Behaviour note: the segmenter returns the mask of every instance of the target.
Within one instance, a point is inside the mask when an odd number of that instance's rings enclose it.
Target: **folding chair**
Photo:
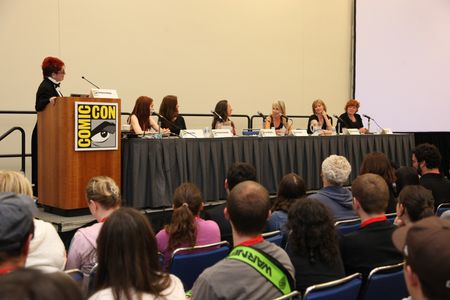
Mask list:
[[[384,215],[386,216],[386,217],[388,221],[390,221],[392,223],[394,222],[396,217],[397,217],[397,214],[395,213],[389,213]]]
[[[289,299],[293,300],[297,300],[301,299],[299,290],[298,292],[295,290],[290,293],[274,299],[272,300],[289,300]]]
[[[276,231],[267,232],[262,234],[262,235],[264,239],[277,245],[281,248],[282,244],[283,237],[280,230],[276,230]]]
[[[347,234],[352,232],[358,230],[359,227],[361,222],[360,218],[355,218],[351,219],[341,220],[334,223],[337,230],[343,234]]]
[[[403,272],[403,268],[404,262],[398,264],[378,267],[374,269],[370,272],[366,283],[362,291],[360,299],[368,300],[379,299],[390,300],[407,298],[409,294],[405,282]]]
[[[439,205],[438,206],[436,210],[436,216],[440,217],[444,212],[450,209],[450,203],[442,203]]]
[[[304,295],[303,300],[354,300],[358,299],[362,283],[362,275],[359,273],[355,273],[355,274],[336,280],[328,282],[321,284],[311,286],[307,288]]]

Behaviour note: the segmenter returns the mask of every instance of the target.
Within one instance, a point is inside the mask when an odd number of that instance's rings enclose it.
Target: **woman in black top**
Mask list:
[[[183,117],[179,115],[179,107],[177,97],[173,95],[169,95],[164,97],[160,106],[159,113],[163,118],[159,120],[162,128],[168,128],[172,134],[173,133],[179,136],[181,129],[186,129],[186,125]]]
[[[266,117],[264,125],[265,129],[275,128],[278,135],[289,134],[292,126],[292,124],[288,124],[288,119],[286,115],[286,109],[284,101],[279,100],[272,103],[272,113]]]
[[[311,127],[317,127],[315,126],[310,126],[313,124],[318,125],[316,126],[323,130],[328,130],[331,134],[332,126],[332,118],[328,115],[327,114],[327,110],[326,105],[323,100],[319,99],[318,99],[314,101],[313,100],[312,107],[313,115],[310,116],[308,121],[307,130],[308,134],[312,134],[313,132],[313,128]]]
[[[364,127],[361,116],[357,113],[360,105],[359,101],[355,100],[356,99],[351,99],[346,103],[345,108],[345,113],[341,114],[337,124],[336,126],[336,130],[338,133],[339,129],[342,133],[342,128],[351,128],[358,129],[360,133],[366,133],[368,129],[364,128]]]

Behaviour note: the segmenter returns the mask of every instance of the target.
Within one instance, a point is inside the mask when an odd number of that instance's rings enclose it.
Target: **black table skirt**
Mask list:
[[[213,201],[226,198],[224,183],[227,170],[233,163],[238,161],[251,163],[256,167],[259,182],[263,184],[270,193],[276,193],[278,183],[284,174],[294,172],[302,176],[308,189],[317,189],[321,188],[320,170],[322,161],[331,154],[344,155],[352,165],[351,181],[359,174],[360,164],[365,154],[374,151],[384,152],[397,165],[410,165],[411,151],[414,146],[414,134],[389,135],[333,136],[317,137],[248,137],[193,139],[122,139],[122,192],[125,205],[137,208],[153,208],[173,205],[171,199],[174,191],[181,183],[189,181],[197,185],[201,190],[205,201]]]

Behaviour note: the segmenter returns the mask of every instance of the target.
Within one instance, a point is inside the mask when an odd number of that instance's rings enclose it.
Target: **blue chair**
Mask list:
[[[274,299],[272,300],[287,300],[291,299],[292,300],[296,300],[301,299],[299,290],[298,292],[295,290],[290,293]]]
[[[169,272],[177,276],[183,282],[184,288],[186,291],[191,289],[195,281],[202,272],[207,268],[213,265],[227,256],[230,250],[229,242],[222,241],[221,242],[205,245],[181,248],[174,250],[169,266]],[[196,251],[201,250],[207,252],[189,253],[184,253],[187,251]]]
[[[436,216],[440,217],[444,212],[450,209],[450,203],[442,203],[439,205],[438,206],[436,210]]]
[[[304,295],[303,300],[354,300],[358,299],[362,283],[362,276],[360,273],[356,273],[349,276],[337,280],[311,286],[307,288]]]
[[[388,221],[391,221],[389,222],[394,223],[395,219],[397,216],[397,214],[395,213],[389,213],[384,215],[386,216],[386,217]]]
[[[335,227],[339,232],[343,234],[347,234],[352,232],[358,230],[361,222],[360,218],[353,218],[355,219],[350,219],[342,220],[335,222]]]
[[[403,268],[404,262],[398,264],[379,267],[374,269],[370,272],[365,286],[362,291],[360,299],[365,300],[381,299],[386,300],[402,299],[408,297],[409,293],[408,293],[403,273]]]
[[[268,241],[273,243],[280,247],[282,246],[282,243],[283,237],[280,230],[276,230],[276,231],[267,232],[262,234],[263,238]]]
[[[83,280],[84,276],[82,272],[78,269],[68,269],[70,270],[65,270],[64,273],[65,273],[72,278],[76,282],[81,284],[81,283]]]

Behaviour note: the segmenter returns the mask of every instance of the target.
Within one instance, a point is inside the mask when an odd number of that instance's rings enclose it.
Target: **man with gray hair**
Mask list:
[[[345,157],[336,155],[331,155],[322,162],[321,176],[323,183],[323,188],[313,195],[309,196],[309,198],[316,199],[328,207],[333,216],[336,220],[353,218],[357,217],[352,207],[352,194],[348,188],[342,186],[347,183],[351,170],[351,165]]]

